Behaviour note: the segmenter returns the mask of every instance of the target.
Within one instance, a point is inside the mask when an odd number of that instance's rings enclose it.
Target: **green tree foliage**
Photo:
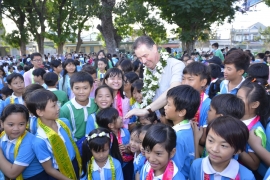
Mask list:
[[[270,6],[270,0],[265,0],[266,5]]]
[[[261,35],[259,39],[263,41],[264,42],[264,46],[267,48],[270,48],[270,26],[269,26],[263,30],[261,30],[259,31]]]
[[[15,0],[3,0],[2,3],[1,10],[1,14],[7,17],[13,21],[16,25],[19,30],[14,31],[11,33],[7,33],[3,35],[2,36],[3,40],[7,43],[13,47],[15,47],[20,48],[21,54],[25,54],[26,52],[26,44],[27,44],[29,40],[29,36],[28,31],[26,26],[26,12],[25,8],[27,5],[28,0],[19,0],[21,1]]]
[[[194,49],[194,45],[198,38],[205,36],[204,30],[210,30],[210,26],[215,22],[223,23],[227,17],[229,22],[234,18],[235,10],[236,6],[234,9],[233,5],[236,0],[221,0],[217,1],[209,0],[180,0],[182,1],[176,0],[147,0],[150,4],[158,7],[161,10],[160,17],[166,20],[170,23],[174,23],[178,25],[181,29],[180,39],[183,43],[183,47],[189,53]]]
[[[163,23],[155,17],[151,16],[151,12],[155,10],[154,9],[150,4],[146,4],[141,1],[142,2],[138,1],[127,0],[120,2],[117,9],[115,12],[117,16],[116,15],[115,22],[115,26],[119,33],[122,37],[133,36],[131,35],[136,34],[138,36],[144,35],[148,35],[152,37],[154,41],[158,44],[162,41],[166,41],[166,30]],[[139,30],[134,30],[134,28],[130,25],[132,24],[136,24],[139,26]]]

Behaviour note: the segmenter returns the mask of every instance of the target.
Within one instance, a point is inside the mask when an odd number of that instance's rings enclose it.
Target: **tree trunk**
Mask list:
[[[114,38],[116,43],[116,47],[119,48],[120,47],[120,43],[122,39],[122,37],[117,34],[117,30],[115,28],[114,30]]]
[[[80,28],[78,31],[77,38],[76,51],[77,52],[79,52],[82,44],[83,44],[82,37],[81,39],[81,34],[82,30]]]
[[[38,34],[36,38],[37,43],[38,47],[38,52],[43,55],[42,56],[44,55],[44,37],[40,34]]]
[[[60,43],[59,45],[58,43],[58,54],[59,56],[63,54],[64,43]]]
[[[23,41],[21,41],[20,44],[20,49],[21,55],[26,54],[26,43]]]
[[[186,46],[186,50],[189,56],[193,51],[195,46],[195,41],[187,41],[185,42]]]
[[[115,0],[102,0],[102,10],[100,15],[99,18],[101,21],[101,25],[98,25],[97,28],[100,31],[104,38],[106,44],[107,52],[112,54],[116,53],[116,50],[117,46],[115,40],[114,31],[114,27],[112,19],[112,11],[115,4]]]

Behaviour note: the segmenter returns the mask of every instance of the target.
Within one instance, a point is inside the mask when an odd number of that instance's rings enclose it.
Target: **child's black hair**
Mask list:
[[[120,94],[123,100],[125,97],[123,93],[124,85],[123,81],[124,83],[124,76],[121,70],[117,68],[110,68],[106,73],[104,77],[103,84],[107,84],[104,82],[110,77],[121,76],[122,80],[122,85],[120,89],[119,88]]]
[[[67,61],[66,59],[62,65],[64,70],[63,75],[63,81],[62,88],[63,88],[65,83],[66,77],[65,78],[66,74],[68,74],[67,70],[65,69],[68,64],[73,64],[75,66],[75,70],[74,73],[77,72],[76,64],[73,59],[67,59]]]
[[[91,75],[98,73],[97,72],[95,68],[89,64],[85,64],[85,66],[84,64],[81,71],[89,73]]]
[[[130,135],[133,133],[136,133],[136,136],[140,136],[139,135],[141,131],[142,125],[138,124],[131,130]]]
[[[207,81],[206,85],[209,85],[211,81],[210,71],[209,67],[202,63],[198,62],[193,62],[189,64],[184,68],[183,73],[184,74],[189,74],[197,76],[201,77],[200,78],[200,80],[206,79]]]
[[[171,88],[167,93],[167,98],[172,98],[173,100],[174,105],[176,109],[176,111],[180,111],[184,109],[186,110],[185,120],[186,119],[192,119],[195,115],[200,105],[200,93],[192,87],[188,85],[181,85]]]
[[[220,93],[220,85],[222,81],[223,80],[219,78],[221,73],[221,67],[219,65],[215,64],[209,64],[209,66],[211,74],[211,78],[215,79],[218,78],[220,79],[215,80],[217,81],[211,83],[209,87],[209,91],[208,94],[210,99],[211,99],[215,96],[216,96],[219,91]]]
[[[22,96],[22,99],[25,101],[28,95],[32,92],[38,89],[42,89],[45,90],[43,86],[39,84],[31,84],[26,87],[24,92]]]
[[[133,63],[133,70],[136,72],[140,66],[141,64],[142,63],[138,60],[135,60]]]
[[[133,65],[131,61],[129,60],[123,60],[120,64],[121,70],[125,73],[132,72],[133,70]]]
[[[14,71],[14,69],[13,65],[9,65],[8,68],[8,70],[13,69]]]
[[[14,91],[7,86],[4,86],[1,90],[1,94],[3,94],[7,97],[11,95],[12,95],[13,92]]]
[[[105,58],[100,58],[102,59],[98,59],[97,62],[97,64],[100,60],[101,61],[105,64],[106,64],[105,70],[107,71],[108,67],[109,69],[108,64],[108,60]]]
[[[266,80],[267,82],[269,75],[269,66],[264,63],[257,63],[250,65],[247,71],[248,75],[248,77],[257,78],[261,78]]]
[[[17,70],[21,71],[22,69],[23,71],[23,67],[20,65],[18,65],[17,68]]]
[[[143,80],[140,79],[136,80],[136,81],[132,83],[132,89],[133,87],[132,93],[135,88],[136,88],[136,89],[140,94],[141,92],[141,91],[143,88]]]
[[[266,127],[267,121],[270,115],[270,110],[269,112],[270,106],[270,97],[267,93],[264,87],[256,82],[250,81],[250,79],[247,79],[241,84],[240,89],[244,89],[245,93],[246,93],[246,97],[248,101],[248,104],[258,101],[259,102],[259,106],[256,109],[256,115],[260,116],[260,121],[264,127]]]
[[[101,127],[109,129],[108,125],[115,122],[119,116],[119,115],[118,111],[114,108],[113,107],[110,107],[103,109],[98,112],[96,116],[96,123],[97,123],[99,127]]]
[[[156,144],[159,144],[163,146],[169,154],[176,146],[176,133],[173,129],[173,128],[167,125],[159,123],[159,124],[152,125],[148,130],[143,140],[142,145],[145,150],[148,149],[151,151]]]
[[[30,70],[31,69],[30,66],[26,65],[24,65],[23,70],[26,72]]]
[[[71,76],[70,81],[71,88],[73,88],[74,84],[74,83],[83,82],[88,82],[91,88],[92,88],[94,81],[92,77],[89,73],[85,72],[77,72],[75,73]]]
[[[60,60],[51,60],[50,64],[53,70],[53,68],[56,68],[62,64]]]
[[[51,87],[56,85],[56,84],[58,81],[58,75],[56,73],[52,72],[47,72],[49,73],[45,73],[43,77],[43,79],[46,85]]]
[[[6,74],[2,66],[0,66],[0,71],[2,71],[3,75],[1,76],[6,77]]]
[[[4,109],[1,114],[1,121],[4,122],[8,116],[12,114],[13,113],[22,113],[24,116],[27,123],[29,119],[29,114],[28,110],[24,105],[18,104],[10,104],[8,105],[4,108]]]
[[[18,73],[13,73],[9,75],[8,75],[6,79],[7,82],[10,86],[11,84],[13,79],[20,78],[23,82],[24,80],[24,79],[22,75]]]
[[[43,75],[47,72],[42,68],[39,68],[34,70],[33,69],[33,73],[32,71],[33,76],[38,76],[36,77],[41,76],[42,80],[43,79]]]
[[[233,64],[238,72],[239,69],[240,70],[244,70],[244,72],[246,72],[250,64],[250,59],[248,55],[244,52],[242,50],[236,49],[238,50],[234,50],[229,53],[225,58],[224,62],[225,66],[227,64]]]
[[[53,101],[51,102],[56,102],[58,100],[56,96],[53,92],[43,89],[37,89],[26,96],[26,98],[25,103],[30,112],[37,117],[39,117],[36,111],[39,110],[43,111],[43,109],[44,111],[49,100]]]
[[[151,122],[152,125],[155,121],[159,121],[158,120],[157,116],[155,112],[152,112],[144,116],[139,117],[139,119],[144,118]]]
[[[211,102],[211,105],[216,112],[216,114],[222,114],[223,116],[228,115],[229,115],[235,118],[240,119],[244,116],[245,112],[245,105],[243,101],[243,100],[232,94],[221,94],[214,97]]]
[[[217,135],[223,138],[230,146],[234,148],[234,153],[236,153],[240,150],[241,152],[244,151],[249,137],[249,131],[246,125],[240,120],[230,116],[220,116],[214,120],[209,123],[206,130],[206,134],[208,135],[208,134],[210,130],[214,131]],[[209,142],[208,137],[207,137],[207,142],[208,140]]]
[[[141,126],[140,133],[145,132],[149,131],[147,130],[154,124],[146,124],[148,125]]]
[[[139,77],[135,72],[128,72],[123,75],[126,77],[126,81],[125,81],[127,84],[127,80],[132,86],[132,82],[133,83],[140,78]],[[132,93],[134,88],[131,86],[131,93]]]
[[[99,90],[105,88],[107,88],[109,91],[113,99],[113,92],[112,88],[108,87],[110,86],[104,85],[102,85],[98,87],[95,91],[95,98],[97,95]]]
[[[99,152],[104,150],[105,143],[106,144],[108,144],[110,149],[109,155],[118,160],[122,163],[122,159],[119,148],[117,139],[115,135],[109,130],[105,128],[99,128],[92,130],[88,135],[84,141],[82,147],[82,171],[84,172],[81,177],[84,177],[87,173],[88,169],[87,167],[88,163],[90,163],[92,156],[93,156],[92,151]],[[98,135],[94,138],[90,138],[93,134],[97,134]],[[106,134],[101,137],[99,136],[101,132]]]

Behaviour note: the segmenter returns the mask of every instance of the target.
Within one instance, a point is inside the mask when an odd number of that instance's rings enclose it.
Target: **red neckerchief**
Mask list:
[[[204,91],[202,91],[200,95],[200,104],[199,108],[196,113],[194,117],[195,121],[199,124],[200,118],[200,112],[203,101],[204,95]]]
[[[162,178],[162,180],[171,180],[173,179],[174,167],[173,163],[170,159],[170,161],[167,166]],[[146,180],[153,180],[153,177],[154,171],[151,167],[150,170],[147,175],[146,178]]]

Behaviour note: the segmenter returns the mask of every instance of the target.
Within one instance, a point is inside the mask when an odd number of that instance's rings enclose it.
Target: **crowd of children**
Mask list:
[[[71,179],[106,180],[205,180],[234,179],[239,180],[270,179],[270,126],[269,122],[270,110],[270,100],[268,88],[269,69],[265,63],[250,64],[250,58],[241,50],[232,50],[227,53],[224,62],[224,73],[219,65],[210,63],[192,62],[183,69],[182,85],[171,88],[167,93],[167,105],[159,110],[158,117],[154,111],[145,116],[126,118],[127,112],[134,108],[139,108],[142,101],[143,80],[139,61],[121,60],[116,63],[106,57],[103,51],[98,54],[97,59],[81,67],[70,57],[63,62],[56,60],[51,60],[50,64],[46,61],[46,68],[35,66],[29,72],[30,80],[21,74],[12,72],[8,75],[0,67],[0,84],[2,100],[0,102],[1,124],[0,135],[0,179],[37,180],[67,180]],[[39,63],[41,56],[36,52],[31,58]],[[33,82],[26,86],[25,81]],[[248,71],[247,78],[242,76]],[[133,65],[138,67],[135,71]]]

